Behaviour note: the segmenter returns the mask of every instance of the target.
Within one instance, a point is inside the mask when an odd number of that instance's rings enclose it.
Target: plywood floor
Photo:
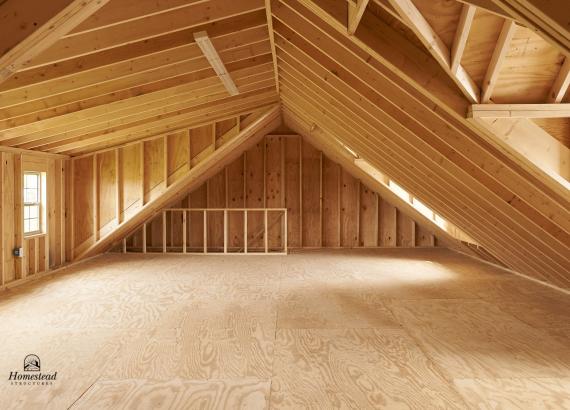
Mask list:
[[[359,409],[377,408],[570,409],[570,297],[451,252],[437,249],[396,250],[308,251],[283,257],[210,257],[171,255],[106,255],[77,266],[65,273],[0,295],[0,409],[62,408],[95,409],[121,408],[274,409],[288,408]],[[58,380],[51,386],[11,386],[7,380],[10,371],[22,371],[22,361],[29,352],[40,356],[43,372],[58,371]]]

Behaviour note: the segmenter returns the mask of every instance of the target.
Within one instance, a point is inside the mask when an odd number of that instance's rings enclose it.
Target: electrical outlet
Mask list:
[[[24,251],[22,247],[15,247],[13,251],[14,256],[17,257],[22,258],[24,255]]]

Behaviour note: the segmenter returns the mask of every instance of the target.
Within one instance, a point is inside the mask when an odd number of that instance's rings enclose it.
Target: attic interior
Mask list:
[[[352,408],[569,409],[570,401],[570,13],[565,0],[55,0],[0,0],[0,346],[0,409],[195,408],[207,409]]]

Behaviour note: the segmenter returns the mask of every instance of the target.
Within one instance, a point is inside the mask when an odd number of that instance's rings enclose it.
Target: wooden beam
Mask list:
[[[218,76],[224,85],[229,94],[232,96],[239,94],[239,91],[236,86],[210,39],[205,31],[194,33],[194,38],[199,47]]]
[[[201,162],[197,164],[182,177],[173,183],[159,196],[146,202],[131,218],[126,220],[110,233],[104,236],[97,242],[78,255],[76,259],[82,259],[104,251],[121,238],[129,235],[145,221],[150,220],[167,205],[181,199],[188,191],[198,186],[217,173],[256,143],[266,134],[279,126],[281,122],[279,106],[275,106],[243,130],[235,137],[219,148]]]
[[[516,25],[514,21],[510,20],[506,20],[503,25],[483,81],[482,85],[481,102],[486,103],[490,102],[491,97],[499,76],[500,70],[509,50],[510,43],[516,29]]]
[[[560,103],[563,99],[569,87],[570,83],[570,57],[566,57],[563,64],[553,85],[549,94],[548,101],[550,103]]]
[[[494,4],[512,17],[518,19],[523,24],[539,34],[546,40],[561,50],[566,56],[570,56],[570,13],[568,13],[568,0],[492,0]]]
[[[464,4],[462,10],[456,31],[451,51],[451,71],[455,73],[458,69],[463,55],[476,9],[475,6]]]
[[[279,93],[279,87],[278,66],[276,52],[274,35],[272,15],[271,8],[271,0],[265,0],[265,5],[267,20],[268,29],[272,54],[274,70],[276,89],[277,93]]]
[[[461,64],[458,64],[455,72],[451,70],[451,60],[450,51],[420,12],[412,2],[411,0],[389,0],[391,4],[407,23],[412,30],[440,65],[454,81],[471,103],[479,103],[479,89],[476,84]]]
[[[470,107],[466,118],[570,118],[570,103],[551,104],[475,104]]]
[[[7,79],[32,59],[48,48],[92,14],[106,4],[109,0],[52,0],[44,2],[38,2],[34,0],[8,0],[0,5],[0,51],[2,55],[0,59],[0,84]]]
[[[514,19],[510,15],[501,8],[494,3],[493,4],[493,0],[457,0],[460,2],[466,4],[472,5],[503,18],[508,19]]]
[[[256,10],[263,10],[264,6],[263,0],[243,0],[231,2],[226,0],[210,0],[200,2],[190,7],[180,8],[142,18],[128,21],[98,30],[89,31],[66,36],[36,58],[31,61],[29,66],[45,65],[81,56],[87,55],[146,40],[150,41],[155,38],[178,31],[186,30],[187,42],[191,42],[190,33],[202,30],[205,22],[212,23],[250,13]]]
[[[347,25],[348,33],[352,35],[355,33],[358,26],[366,8],[369,0],[348,0],[348,21]]]

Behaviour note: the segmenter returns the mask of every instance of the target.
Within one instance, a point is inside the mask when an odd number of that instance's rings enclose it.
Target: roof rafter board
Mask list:
[[[459,212],[444,201],[432,196],[426,195],[421,191],[425,188],[425,184],[418,185],[412,180],[406,176],[406,170],[402,170],[403,174],[396,174],[397,180],[404,182],[407,188],[412,192],[419,193],[422,201],[427,200],[426,203],[430,206],[436,205],[436,209],[442,210],[442,214],[448,218],[463,229],[471,233],[475,236],[477,240],[483,242],[504,262],[513,262],[517,268],[527,272],[532,272],[535,276],[542,277],[541,270],[552,269],[547,267],[542,267],[538,269],[525,261],[528,256],[520,251],[520,244],[504,244],[504,240],[490,230],[488,225],[484,223],[473,223],[471,219],[466,219],[464,211]],[[389,166],[389,160],[379,160],[373,159],[371,163],[376,164],[380,161],[383,167],[382,170],[388,172],[389,175],[396,171]],[[285,107],[289,108],[291,103],[288,97],[284,97],[284,103]],[[415,169],[414,165],[409,165],[407,169]],[[318,126],[330,133],[327,127]],[[293,108],[299,113],[299,107],[290,107]],[[349,134],[343,133],[343,138]],[[430,176],[426,173],[426,180]],[[356,148],[359,145],[351,145]],[[445,197],[450,198],[449,193]]]
[[[172,111],[186,109],[190,107],[200,105],[227,97],[226,90],[216,77],[216,84],[190,88],[192,91],[174,93],[172,97],[153,100],[149,99],[146,103],[123,104],[123,108],[114,113],[97,116],[86,116],[79,121],[71,122],[67,125],[64,121],[58,122],[59,126],[41,128],[35,131],[14,136],[3,138],[3,144],[13,146],[32,149],[53,142],[101,131],[105,131],[158,115],[167,114]],[[272,71],[266,71],[259,74],[238,79],[238,85],[243,93],[259,89],[263,89],[273,84]]]
[[[110,87],[108,92],[102,94],[98,92],[94,96],[91,90],[85,94],[74,92],[65,96],[58,95],[50,97],[50,101],[34,101],[29,104],[23,104],[9,108],[0,111],[3,118],[0,122],[0,129],[12,128],[22,126],[28,126],[32,123],[57,117],[61,115],[77,114],[80,118],[85,109],[96,109],[101,106],[105,107],[111,103],[115,103],[160,91],[164,91],[171,88],[184,85],[211,77],[217,78],[214,71],[207,64],[207,68],[197,71],[179,73],[175,72],[173,77],[162,79],[159,72],[156,80],[151,82],[125,88],[117,89]],[[227,63],[230,70],[239,70],[271,62],[270,53],[254,57]]]
[[[389,0],[391,4],[398,12],[440,65],[458,86],[470,102],[475,103],[479,102],[480,92],[477,85],[461,64],[457,64],[456,71],[451,71],[451,55],[450,51],[420,12],[412,2],[411,0]]]
[[[564,61],[558,74],[554,82],[548,98],[548,103],[560,103],[563,99],[568,90],[570,83],[570,57],[565,57]]]
[[[279,81],[277,60],[275,46],[274,34],[273,25],[273,19],[271,9],[271,0],[265,0],[266,17],[271,48],[273,62],[274,68],[274,73],[275,79],[276,91],[279,92]]]
[[[53,66],[43,66],[22,71],[0,86],[0,95],[9,92],[16,92],[23,89],[46,88],[65,81],[73,83],[68,85],[67,90],[106,81],[116,77],[131,75],[163,66],[168,66],[178,62],[199,58],[203,56],[202,52],[194,42],[188,42],[186,38],[183,44],[165,44],[161,42],[156,43],[156,47],[143,47],[140,43],[134,46],[135,50],[119,48],[63,62]],[[261,25],[234,27],[240,33],[237,41],[235,31],[226,32],[214,31],[212,41],[217,49],[235,53],[239,50],[243,50],[246,46],[267,41],[267,28],[265,24]],[[207,25],[201,27],[212,27]]]
[[[145,204],[133,217],[122,222],[118,227],[108,234],[101,237],[98,242],[92,245],[75,258],[77,261],[104,251],[122,238],[127,236],[142,223],[154,217],[162,208],[179,199],[188,191],[198,186],[219,172],[227,164],[233,161],[267,134],[278,127],[281,123],[280,108],[276,106],[268,111],[261,117],[249,125],[235,137],[217,149],[209,156],[192,168],[182,177],[167,187],[161,195]]]
[[[352,120],[349,118],[359,118],[358,116],[363,114],[353,111],[353,116],[348,116],[344,117],[339,110],[339,120],[344,125],[349,126],[361,135],[368,135],[368,139],[373,138],[382,129],[382,125],[376,128],[373,126],[369,130],[359,129],[358,124],[352,124]],[[378,148],[375,146],[363,147],[363,142],[352,140],[346,132],[338,130],[337,135],[343,135],[344,140],[354,148],[358,147],[359,153],[363,154],[372,155],[372,151],[378,154],[384,155],[383,151],[377,152]],[[414,156],[410,154],[404,154],[412,159],[408,160],[402,157],[398,159],[398,164],[409,162],[409,164],[401,171],[405,173],[407,169],[414,169],[416,173],[420,172],[420,169],[425,167],[424,162],[425,161],[417,162],[418,155]],[[465,196],[465,192],[461,193],[462,197],[456,201],[463,204],[469,204],[471,200],[475,202],[470,205],[471,209],[481,206],[480,200],[477,199],[476,196],[472,195]],[[333,111],[334,102],[330,101],[322,104],[315,100],[306,102],[305,107],[312,106],[316,106],[323,110],[326,105],[329,110]],[[284,91],[281,95],[285,102],[289,101],[290,90],[289,81],[283,77]],[[384,157],[375,162],[381,163],[384,168],[393,158],[398,158],[401,154],[396,150],[388,157],[392,159],[389,160]],[[436,181],[429,185],[440,189],[447,186],[449,181],[443,180]],[[492,223],[494,227],[502,224],[501,220],[504,220],[505,216],[503,215]],[[430,175],[430,167],[426,167],[424,178],[429,179],[435,177]],[[489,210],[487,207],[485,211],[481,211],[481,215],[489,216],[496,213]],[[422,194],[419,194],[420,190],[411,192],[416,192],[422,200],[429,198]],[[307,87],[299,85],[296,91],[297,93],[301,93],[301,87],[303,90]],[[298,94],[294,97],[302,102],[304,97]],[[327,116],[328,120],[323,119],[323,121],[328,121],[332,123],[336,121]],[[450,192],[441,195],[446,198],[450,198]],[[301,84],[308,84],[307,80],[305,79],[301,80]],[[401,180],[401,176],[394,178],[397,180]],[[390,138],[390,134],[385,134],[387,138]],[[323,88],[319,93],[326,92]],[[446,213],[442,211],[442,215],[446,215]],[[469,196],[473,197],[471,199],[467,199]],[[425,159],[429,161],[429,157]],[[424,187],[421,188],[423,191]]]
[[[31,61],[28,66],[44,65],[95,53],[114,48],[193,28],[203,25],[206,21],[210,23],[250,13],[257,10],[264,10],[264,0],[243,0],[231,2],[224,0],[211,0],[206,2],[202,2],[187,8],[177,9],[170,12],[158,14],[141,19],[130,21],[101,29],[69,36],[63,38],[39,56]]]
[[[194,38],[198,46],[224,85],[230,95],[237,95],[239,91],[236,86],[210,39],[205,31],[194,33]]]
[[[83,72],[12,90],[0,91],[0,108],[4,109],[16,105],[32,102],[64,94],[70,97],[66,99],[70,100],[74,93],[78,95],[96,95],[108,90],[118,91],[147,83],[206,69],[210,67],[209,62],[205,61],[199,47],[195,45],[186,49],[139,58],[134,61],[94,70],[87,72]],[[225,61],[234,62],[270,53],[269,42],[267,38],[260,38],[236,48],[227,48],[224,43],[221,53]],[[65,100],[63,96],[59,100]],[[52,99],[57,101],[56,97]]]
[[[487,222],[474,222],[473,216],[465,218],[465,210],[459,211],[454,207],[449,208],[450,194],[441,194],[448,200],[441,200],[441,196],[433,198],[433,192],[428,194],[424,193],[425,183],[417,185],[417,177],[415,181],[407,177],[410,169],[415,169],[421,164],[413,163],[404,168],[399,175],[396,171],[396,179],[405,183],[406,188],[420,196],[421,200],[438,210],[455,224],[471,234],[480,242],[488,246],[499,259],[524,272],[543,278],[543,272],[553,272],[557,270],[540,259],[538,266],[529,254],[521,251],[521,242],[505,244],[504,238],[495,231],[497,226],[502,226],[498,219],[494,225]],[[383,167],[389,175],[395,172],[389,165],[390,159],[372,159],[373,164],[381,163]],[[288,107],[293,102],[289,98],[284,82],[284,88],[282,92],[284,105]],[[424,181],[430,178],[429,171],[425,175]],[[348,136],[347,131],[342,131],[343,138]],[[300,101],[298,97],[294,97],[294,101]],[[327,125],[332,123],[329,119]],[[356,148],[358,144],[351,145]],[[483,211],[480,215],[486,215]],[[440,186],[436,190],[441,190]]]
[[[555,103],[551,104],[475,104],[470,107],[466,118],[566,118],[570,117],[570,103]]]
[[[283,3],[294,9],[302,7],[305,11],[301,12],[311,23],[327,33],[343,46],[351,50],[355,56],[367,62],[370,67],[384,75],[391,81],[416,98],[419,103],[431,108],[435,103],[439,109],[438,116],[468,138],[464,142],[470,141],[474,142],[494,156],[510,169],[514,170],[517,177],[523,179],[526,187],[532,181],[532,189],[539,189],[551,199],[557,198],[558,203],[567,204],[570,199],[570,195],[547,175],[516,152],[504,145],[488,132],[484,132],[464,118],[468,108],[467,101],[455,89],[450,87],[450,78],[441,76],[436,64],[425,58],[425,54],[382,21],[369,14],[365,15],[361,23],[358,35],[350,36],[346,33],[346,22],[341,21],[327,10],[331,3],[323,0],[299,0],[294,4],[287,0],[273,3],[275,16],[275,8]],[[415,64],[404,64],[400,62],[413,60]],[[506,174],[502,173],[497,175],[500,180]],[[521,191],[519,198],[525,198]]]
[[[250,31],[257,33],[266,27],[265,15],[262,9],[252,12],[226,18],[213,22],[204,23],[190,28],[157,36],[150,39],[133,42],[126,45],[119,46],[87,55],[75,57],[61,61],[56,65],[49,64],[43,65],[28,66],[26,70],[20,71],[17,76],[0,85],[1,90],[16,88],[30,84],[46,81],[55,78],[91,70],[120,63],[182,47],[187,48],[190,44],[191,34],[196,31],[207,31],[215,43],[219,37],[235,47],[239,46],[242,36],[246,39],[251,37]],[[240,33],[239,38],[235,36],[236,31]]]
[[[128,21],[140,19],[173,10],[187,7],[191,7],[196,3],[203,2],[204,0],[123,0],[119,1],[112,1],[103,8],[91,16],[71,31],[69,34],[74,34],[96,30]]]
[[[529,161],[519,161],[515,152],[502,146],[499,148],[496,138],[492,138],[490,134],[485,139],[485,134],[465,119],[468,107],[464,106],[460,118],[450,117],[451,113],[445,111],[446,104],[440,103],[443,110],[435,112],[431,107],[433,103],[426,98],[433,95],[429,92],[425,96],[417,94],[421,89],[412,88],[414,84],[413,75],[417,77],[423,74],[424,65],[417,65],[423,70],[415,70],[411,77],[400,79],[398,70],[394,73],[387,70],[368,54],[368,51],[355,49],[355,37],[349,37],[346,33],[346,28],[339,23],[334,28],[338,35],[334,34],[325,24],[322,20],[313,19],[311,13],[305,13],[312,23],[321,30],[325,30],[336,40],[342,44],[345,48],[339,48],[326,42],[324,37],[312,37],[313,44],[317,46],[317,50],[327,50],[330,56],[343,59],[350,67],[348,72],[358,71],[360,76],[368,79],[371,83],[380,79],[374,69],[384,74],[388,80],[387,87],[398,86],[409,94],[397,93],[398,98],[412,96],[428,110],[430,115],[438,118],[425,118],[424,123],[434,126],[442,121],[452,126],[453,130],[446,127],[441,128],[442,135],[449,134],[450,138],[446,143],[453,143],[456,148],[462,151],[466,148],[466,144],[477,150],[477,161],[481,164],[491,161],[481,169],[488,171],[501,163],[501,172],[493,174],[492,178],[503,183],[518,192],[517,196],[533,202],[533,206],[541,207],[542,201],[535,202],[531,199],[541,190],[548,193],[548,202],[554,200],[561,204],[567,204],[570,194],[551,181],[549,177],[535,167],[531,167]],[[294,3],[286,7],[284,3],[291,3],[287,0],[277,3],[279,14],[274,10],[274,15],[282,15],[288,24],[299,19],[304,14],[298,14],[299,17],[288,11],[288,7],[297,8],[299,3],[305,4],[305,0]],[[450,137],[459,131],[465,138],[460,142]],[[306,23],[303,27],[299,26],[294,27],[298,31],[314,30]],[[523,187],[536,193],[529,196],[519,189]],[[527,178],[538,178],[533,180],[533,185],[529,185]],[[315,6],[316,0],[312,0],[306,6]],[[287,36],[296,36],[295,31],[287,32]],[[339,36],[345,36],[347,40],[343,42]],[[545,209],[546,214],[551,214],[551,209],[549,205],[550,212]],[[348,58],[348,51],[354,54]],[[355,55],[362,58],[354,58]],[[474,160],[473,155],[469,157]]]
[[[349,34],[354,34],[367,7],[369,0],[348,0],[348,10],[347,14],[348,16],[347,29]]]
[[[227,119],[228,116],[233,117],[242,113],[246,113],[266,107],[277,103],[279,99],[276,93],[273,84],[265,89],[265,92],[256,94],[246,101],[238,103],[232,102],[224,104],[222,112],[222,107],[208,108],[202,109],[198,111],[153,122],[149,124],[140,125],[113,133],[98,135],[86,141],[75,141],[56,148],[52,151],[73,155],[102,149],[164,133],[168,133],[188,127],[194,127],[198,124],[211,122],[213,109],[220,109],[216,118],[223,119]],[[227,98],[239,97],[246,94],[241,95]]]
[[[9,121],[0,122],[0,141],[29,136],[33,138],[35,134],[49,136],[62,130],[68,132],[83,128],[88,125],[115,120],[134,114],[139,114],[151,109],[164,107],[181,98],[208,95],[223,87],[216,76],[206,77],[206,78],[175,86],[96,106],[21,125],[8,129]],[[262,76],[271,70],[270,62],[234,71],[238,86],[246,79]]]
[[[455,73],[458,69],[465,49],[471,26],[472,25],[476,10],[475,6],[464,4],[461,13],[451,51],[451,71]]]
[[[2,22],[0,26],[0,48],[3,54],[0,58],[0,84],[24,66],[32,59],[53,45],[63,36],[108,2],[110,0],[52,0],[45,2],[39,2],[32,0],[10,0],[0,5],[0,18]]]
[[[482,85],[481,102],[486,103],[490,102],[493,91],[497,83],[502,65],[508,54],[511,41],[516,30],[516,23],[511,20],[505,20],[498,39],[486,72]]]
[[[470,4],[503,18],[512,19],[514,18],[498,6],[491,0],[457,0],[460,2],[466,4]]]
[[[342,95],[351,93],[343,89],[341,95],[333,97],[333,100],[327,102],[320,106],[322,110],[325,110],[325,106],[327,111],[332,110],[336,103],[334,98],[341,100],[343,99]],[[368,134],[366,130],[358,131],[363,134],[363,135],[374,135],[378,133],[380,129],[384,126],[380,124],[376,124],[368,130]],[[359,118],[364,115],[365,118],[367,114],[355,111],[352,110],[353,116],[349,116],[345,118],[343,118],[342,122],[347,124],[352,123],[351,118]],[[282,76],[282,80],[284,83],[284,88],[286,84],[287,86],[284,91],[289,91],[289,80],[285,77],[288,70],[285,70],[285,66],[282,66],[283,73]],[[305,85],[301,86],[299,84],[299,89],[305,90],[309,86],[309,82],[306,78],[301,80],[301,83]],[[410,167],[414,169],[416,169],[423,166],[423,163],[416,163],[412,160]],[[342,102],[343,106],[343,112],[350,108],[346,103]],[[443,186],[441,181],[433,184],[439,186]],[[309,106],[317,104],[314,100],[309,103]],[[323,89],[318,93],[326,93],[325,89]],[[429,167],[426,175],[429,175],[431,171],[430,172]],[[286,98],[286,95],[282,93],[282,98]],[[356,125],[351,126],[356,128],[353,129],[357,129],[359,127]],[[441,165],[441,162],[435,164],[437,166]],[[425,151],[424,147],[421,152]],[[374,122],[373,118],[370,122]],[[381,123],[385,123],[384,119]],[[375,148],[369,147],[373,150]],[[398,133],[403,131],[397,131]],[[381,160],[385,162],[385,159]],[[486,210],[485,213],[489,213]],[[448,195],[445,196],[448,197]],[[465,200],[462,201],[465,202]]]
[[[6,141],[6,143],[24,148],[46,150],[56,148],[66,141],[89,139],[89,136],[95,136],[99,134],[108,134],[152,119],[169,117],[174,113],[190,112],[195,107],[199,107],[209,103],[218,102],[228,98],[227,93],[220,84],[215,93],[211,91],[206,94],[192,97],[184,100],[175,99],[169,105],[165,100],[163,106],[151,109],[132,112],[128,115],[118,116],[107,120],[94,122],[88,126],[75,130],[68,130],[64,127],[50,134],[44,131],[28,136]],[[257,81],[251,84],[241,84],[243,93],[251,94],[252,91],[265,90],[273,85],[273,80],[271,73],[267,73],[265,81]]]
[[[511,16],[520,21],[530,28],[539,33],[544,38],[563,52],[567,57],[570,56],[570,20],[568,10],[568,2],[565,0],[492,0],[495,5],[503,10]]]

